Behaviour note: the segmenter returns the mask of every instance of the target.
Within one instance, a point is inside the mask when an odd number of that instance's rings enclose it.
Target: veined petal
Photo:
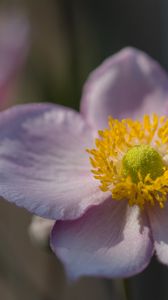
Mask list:
[[[168,265],[168,204],[166,201],[164,208],[162,209],[159,208],[161,207],[154,207],[149,209],[149,215],[152,232],[154,242],[154,246],[156,251],[156,254],[159,260],[163,263],[167,265]]]
[[[61,106],[45,104],[32,104],[17,106],[0,113],[0,195],[8,200],[28,209],[38,215],[48,218],[58,219],[62,218],[69,219],[80,216],[88,207],[97,204],[106,199],[108,194],[101,192],[96,181],[92,178],[88,156],[85,149],[92,144],[92,133],[89,127],[85,123],[79,113]]]
[[[149,262],[153,252],[153,245],[150,236],[150,230],[145,215],[141,212],[137,206],[129,207],[126,201],[118,202],[120,203],[115,202],[110,198],[102,204],[87,211],[85,215],[78,219],[73,221],[57,221],[53,229],[51,237],[51,246],[56,255],[61,259],[64,264],[68,274],[72,278],[76,278],[83,275],[90,275],[108,277],[126,277],[140,272]]]
[[[168,78],[157,62],[156,62],[143,52],[132,48],[125,48],[118,53],[104,61],[101,66],[91,73],[84,87],[81,105],[81,111],[88,122],[93,126],[99,129],[105,128],[107,125],[107,120],[109,115],[119,119],[129,117],[133,118],[138,116],[140,118],[143,114],[156,112],[165,115],[168,111],[168,105],[165,107],[168,100]]]

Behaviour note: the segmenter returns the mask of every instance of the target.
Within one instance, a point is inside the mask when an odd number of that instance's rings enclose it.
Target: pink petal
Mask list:
[[[10,96],[11,90],[16,82],[16,76],[24,62],[29,48],[29,24],[27,19],[24,14],[20,14],[22,13],[14,10],[6,10],[0,12],[0,96],[1,108],[2,106],[2,101],[6,101]]]
[[[8,200],[28,209],[38,215],[48,218],[58,219],[63,218],[70,219],[80,216],[88,207],[99,203],[108,197],[108,194],[101,192],[98,186],[97,181],[93,179],[90,170],[90,165],[88,155],[86,148],[92,145],[92,132],[77,112],[60,106],[45,104],[34,104],[15,107],[0,113],[0,195]]]
[[[158,206],[151,209],[149,209],[149,215],[152,232],[154,241],[154,244],[157,256],[159,260],[163,263],[168,265],[168,203],[166,203],[165,207],[162,209],[159,207]]]
[[[119,119],[127,117],[141,117],[142,114],[156,112],[161,114],[165,114],[165,110],[168,114],[168,106],[165,108],[165,102],[168,101],[168,79],[166,74],[156,62],[143,52],[132,48],[125,48],[115,55],[109,58],[102,63],[102,65],[92,72],[84,87],[81,105],[81,111],[88,122],[93,126],[100,129],[107,126],[107,120],[109,115]]]
[[[90,275],[108,277],[121,277],[130,276],[139,272],[144,269],[149,262],[153,252],[153,245],[150,236],[150,230],[145,215],[141,214],[138,207],[128,207],[127,202],[123,201],[119,202],[114,202],[111,198],[109,200],[98,206],[92,208],[83,216],[80,219],[72,221],[57,221],[53,229],[51,239],[51,245],[54,252],[64,263],[68,275],[72,278],[76,278],[83,275]]]

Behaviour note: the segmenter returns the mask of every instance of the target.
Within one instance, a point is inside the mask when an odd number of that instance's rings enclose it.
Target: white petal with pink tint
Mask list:
[[[84,87],[81,105],[81,111],[88,122],[93,126],[99,129],[105,128],[107,125],[107,120],[109,115],[115,118],[136,117],[140,117],[145,113],[151,113],[156,112],[162,114],[168,114],[168,104],[165,103],[168,101],[168,78],[165,72],[161,68],[158,63],[153,60],[146,54],[138,50],[131,48],[126,48],[106,60],[94,71],[90,75]]]
[[[85,149],[91,146],[93,141],[92,131],[78,113],[70,109],[55,105],[49,104],[31,104],[29,105],[17,106],[0,113],[0,195],[8,200],[28,209],[30,211],[36,214],[47,218],[60,219],[69,219],[78,217],[91,206],[102,202],[108,197],[108,193],[102,193],[98,187],[98,182],[94,180],[90,170],[90,166],[88,154]]]
[[[155,251],[156,249],[156,254],[159,260],[163,263],[168,265],[168,204],[167,202],[165,206],[162,210],[159,206],[149,209],[149,214],[150,222],[152,230],[153,237],[154,241]]]
[[[150,236],[150,230],[145,215],[140,211],[138,207],[129,207],[126,201],[116,202],[110,199],[99,206],[92,208],[83,216],[77,220],[71,221],[57,221],[53,229],[51,239],[51,245],[54,252],[62,261],[68,274],[72,278],[76,278],[83,275],[88,275],[108,277],[121,277],[130,276],[139,272],[149,263],[153,252],[153,245]]]

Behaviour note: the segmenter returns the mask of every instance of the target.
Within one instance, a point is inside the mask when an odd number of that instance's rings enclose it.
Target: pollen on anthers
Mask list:
[[[142,121],[135,121],[131,119],[124,119],[121,121],[109,117],[108,128],[98,132],[99,136],[95,141],[95,149],[87,149],[87,151],[90,155],[90,159],[92,167],[92,171],[94,178],[100,181],[100,188],[103,192],[110,191],[114,200],[120,200],[127,199],[130,206],[137,205],[142,208],[146,205],[159,205],[162,209],[167,199],[168,191],[168,118],[154,114],[152,116],[146,115],[144,116]]]

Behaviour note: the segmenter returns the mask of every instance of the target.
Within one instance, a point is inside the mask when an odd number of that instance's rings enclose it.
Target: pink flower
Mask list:
[[[15,10],[11,10],[1,10],[0,15],[0,105],[1,109],[9,105],[9,101],[14,98],[14,87],[16,84],[18,75],[24,63],[27,56],[28,51],[29,47],[29,24],[27,19],[25,15]]]
[[[146,55],[138,50],[126,48],[107,60],[97,69],[90,76],[84,87],[80,114],[70,109],[58,105],[46,104],[33,104],[14,107],[1,113],[0,122],[0,195],[8,200],[17,204],[40,216],[56,220],[51,236],[51,247],[56,254],[63,262],[69,276],[76,278],[82,275],[89,275],[111,277],[121,277],[130,276],[143,270],[149,263],[154,251],[161,262],[168,264],[168,211],[167,194],[168,186],[167,153],[168,143],[167,139],[168,121],[160,116],[168,114],[168,80],[167,76],[160,66]],[[120,122],[111,118],[108,125],[108,116],[119,119],[130,118]],[[142,119],[143,114],[147,115]]]

